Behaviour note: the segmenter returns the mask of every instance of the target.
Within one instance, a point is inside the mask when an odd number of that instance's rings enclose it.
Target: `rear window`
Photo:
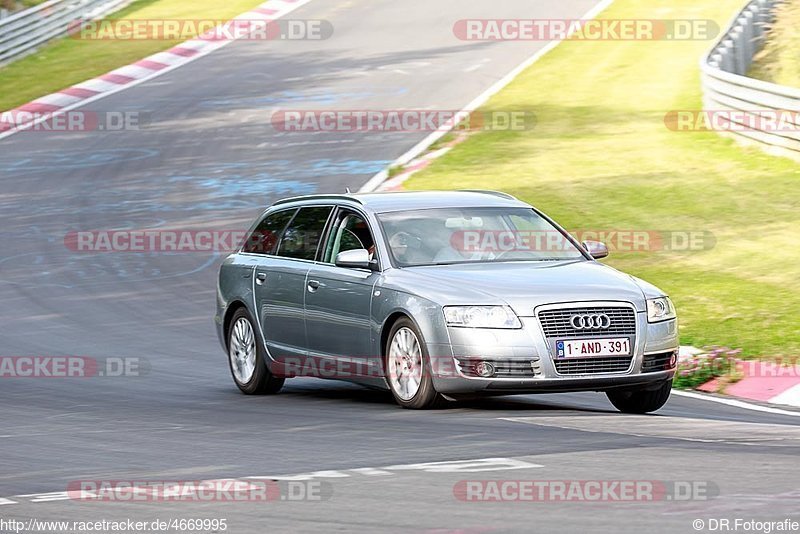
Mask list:
[[[279,256],[297,259],[314,260],[319,243],[326,224],[333,207],[309,207],[300,209],[284,232],[277,250],[277,255]]]
[[[290,209],[273,213],[264,218],[255,229],[248,237],[242,249],[242,252],[258,254],[273,254],[283,231],[297,210],[295,209]]]

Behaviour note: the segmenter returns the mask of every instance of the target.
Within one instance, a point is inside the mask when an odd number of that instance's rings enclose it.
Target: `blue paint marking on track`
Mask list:
[[[116,149],[102,150],[82,153],[73,151],[65,152],[45,152],[37,154],[36,158],[0,157],[0,171],[15,174],[19,174],[52,170],[75,169],[102,166],[116,163],[140,160],[158,156],[160,151],[153,149],[132,149]]]
[[[122,282],[129,283],[160,279],[175,278],[195,274],[213,266],[222,254],[218,252],[198,253],[111,252],[107,253],[71,253],[65,249],[61,254],[44,255],[37,252],[21,254],[0,259],[3,271],[9,273],[18,270],[26,275],[11,276],[0,280],[0,284],[28,287],[57,287],[65,289],[72,289],[85,286],[97,287],[102,285]],[[154,261],[157,257],[171,256],[175,262]]]

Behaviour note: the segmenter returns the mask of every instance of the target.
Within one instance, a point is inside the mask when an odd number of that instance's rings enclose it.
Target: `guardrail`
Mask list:
[[[47,41],[67,34],[71,23],[81,19],[92,19],[103,16],[128,4],[133,0],[50,0],[39,5],[19,12],[0,20],[0,66],[32,52]]]
[[[794,114],[800,112],[800,89],[780,85],[747,77],[746,74],[752,63],[754,55],[762,45],[770,25],[774,19],[774,9],[782,0],[750,0],[734,18],[721,38],[701,60],[701,80],[703,92],[703,107],[704,111],[741,112],[739,121],[735,112],[726,115],[732,125],[727,131],[740,140],[758,144],[769,152],[800,159],[800,135],[786,129],[773,128],[767,129],[751,126],[764,124],[764,120],[755,120],[773,112],[783,118],[800,116]],[[800,122],[795,118],[790,121],[800,129]]]

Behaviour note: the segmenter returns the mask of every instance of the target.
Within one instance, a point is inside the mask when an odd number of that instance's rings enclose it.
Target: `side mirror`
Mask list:
[[[352,250],[344,251],[337,254],[335,260],[336,267],[349,268],[368,269],[372,270],[375,266],[375,262],[371,260],[368,250],[364,249],[354,249]]]
[[[606,257],[609,255],[609,251],[607,247],[604,243],[596,241],[585,241],[581,244],[591,256],[595,259],[601,259]]]

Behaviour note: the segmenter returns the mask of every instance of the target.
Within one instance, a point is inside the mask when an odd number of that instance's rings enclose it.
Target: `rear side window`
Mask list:
[[[310,207],[301,208],[284,232],[277,251],[277,256],[299,259],[314,260],[319,243],[333,207]]]
[[[273,254],[283,231],[297,210],[295,209],[290,209],[273,213],[264,218],[250,235],[244,244],[242,251],[247,253],[262,254]]]

